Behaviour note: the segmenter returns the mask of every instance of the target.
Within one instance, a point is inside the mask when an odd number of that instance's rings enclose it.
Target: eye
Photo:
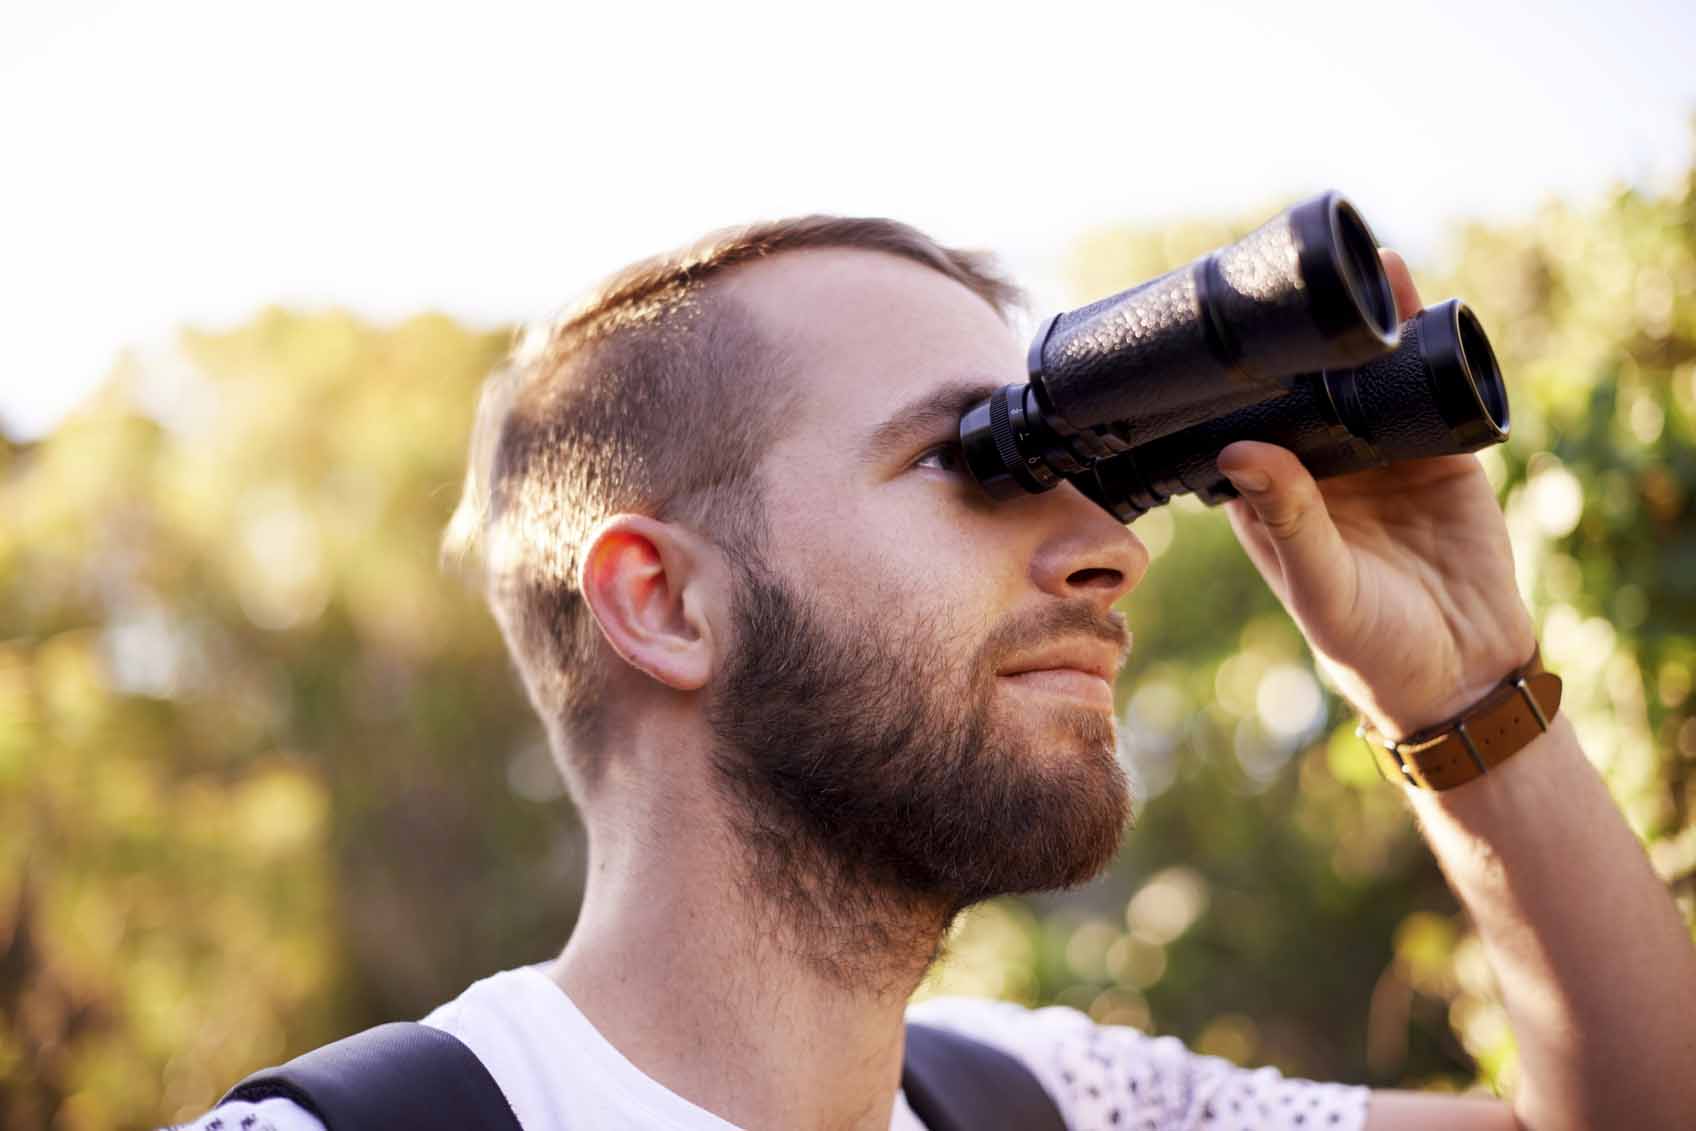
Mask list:
[[[948,473],[958,473],[964,470],[961,447],[957,441],[949,441],[929,447],[914,460],[912,467],[938,470]]]

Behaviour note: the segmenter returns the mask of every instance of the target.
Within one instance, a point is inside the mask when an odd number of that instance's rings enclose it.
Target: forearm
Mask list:
[[[1675,907],[1563,716],[1557,716],[1552,729],[1482,779],[1443,793],[1408,790],[1423,830],[1453,888],[1471,914],[1491,960],[1518,1044],[1522,1082],[1513,1107],[1521,1124],[1534,1131],[1598,1127],[1667,1128],[1690,1126],[1696,1112],[1696,951]]]

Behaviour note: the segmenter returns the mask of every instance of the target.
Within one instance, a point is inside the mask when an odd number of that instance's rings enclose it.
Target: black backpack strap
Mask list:
[[[410,1131],[522,1131],[519,1123],[501,1089],[475,1054],[453,1035],[424,1024],[405,1022],[380,1025],[309,1052],[282,1066],[258,1071],[237,1084],[219,1103],[285,1098],[313,1113],[332,1131],[377,1131],[392,1128]]]
[[[1067,1131],[1056,1104],[1034,1075],[1019,1060],[985,1043],[943,1029],[911,1023],[906,1026],[906,1043],[901,1084],[909,1105],[929,1131]]]
[[[454,1036],[418,1022],[384,1024],[309,1052],[280,1067],[255,1072],[233,1088],[219,1103],[285,1098],[313,1113],[332,1131],[379,1131],[390,1127],[415,1131],[523,1131],[502,1091],[475,1054]],[[929,1131],[1066,1131],[1064,1122],[1053,1100],[1033,1074],[1015,1058],[982,1042],[931,1026],[908,1024],[901,1084],[910,1106]]]

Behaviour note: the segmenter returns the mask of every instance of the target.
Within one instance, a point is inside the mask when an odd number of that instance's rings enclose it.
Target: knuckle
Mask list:
[[[1260,517],[1264,525],[1275,538],[1286,541],[1299,535],[1305,527],[1312,508],[1312,502],[1308,491],[1297,489],[1274,501],[1265,508]]]

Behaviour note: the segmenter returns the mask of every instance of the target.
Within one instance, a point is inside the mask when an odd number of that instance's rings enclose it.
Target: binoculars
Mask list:
[[[1340,193],[1328,192],[1290,208],[1241,239],[1149,282],[1046,320],[1036,333],[1027,356],[1028,384],[1007,385],[963,414],[959,432],[964,462],[972,477],[995,499],[1046,491],[1068,480],[1124,523],[1186,492],[1214,506],[1237,494],[1217,466],[1218,452],[1236,440],[1261,440],[1289,448],[1318,479],[1411,459],[1475,451],[1507,439],[1509,406],[1496,358],[1476,315],[1457,299],[1435,304],[1398,326],[1391,287],[1367,223]]]

